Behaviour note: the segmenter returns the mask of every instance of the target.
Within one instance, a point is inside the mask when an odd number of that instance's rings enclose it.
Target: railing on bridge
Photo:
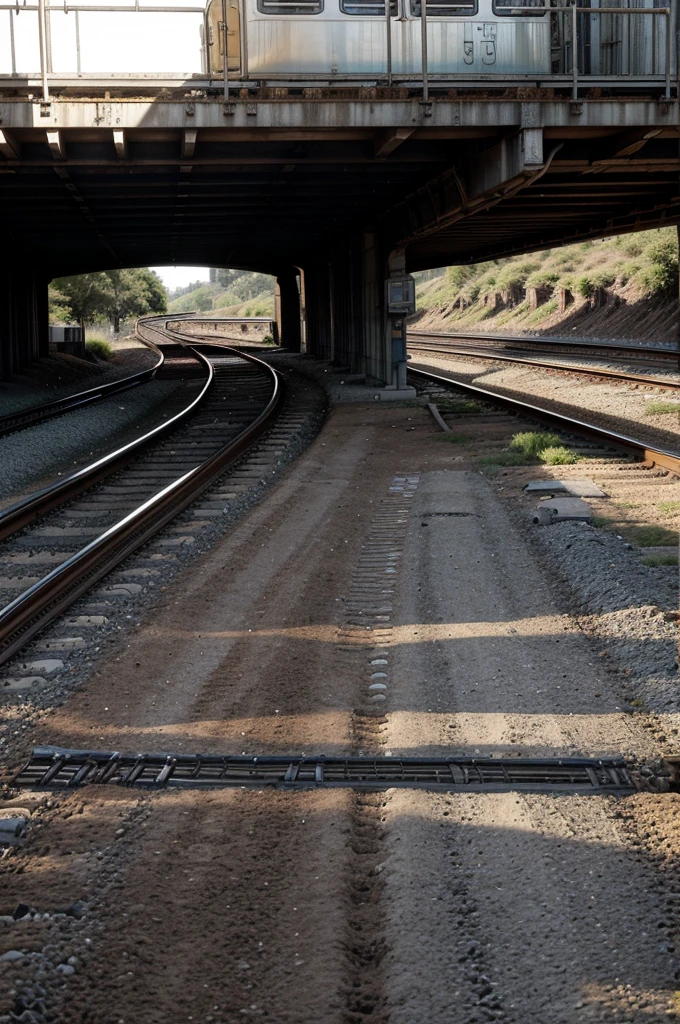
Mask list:
[[[447,70],[439,59],[433,69],[431,54],[441,23],[431,21],[444,5],[436,0],[410,0],[420,26],[420,67],[406,72],[394,65],[393,42],[394,0],[372,0],[371,6],[385,10],[385,57],[383,74],[335,71],[329,82],[320,81],[330,76],[303,70],[283,75],[248,71],[248,38],[241,42],[241,66],[238,72],[231,72],[225,59],[218,75],[210,72],[208,50],[209,26],[205,7],[148,3],[120,4],[95,3],[79,4],[17,0],[13,3],[0,3],[0,25],[5,14],[7,30],[0,30],[0,89],[19,79],[40,77],[43,104],[50,102],[50,84],[72,76],[86,83],[93,73],[83,67],[83,37],[82,18],[113,14],[133,17],[146,32],[128,32],[126,43],[135,43],[147,56],[145,69],[98,72],[97,80],[110,76],[112,83],[150,81],[161,69],[149,68],[148,54],[169,51],[161,45],[148,16],[195,17],[198,30],[192,60],[201,66],[161,76],[184,87],[222,89],[226,101],[233,85],[298,80],[302,84],[411,84],[419,88],[426,103],[434,86],[462,86],[473,80],[493,89],[524,82],[570,88],[572,101],[578,101],[581,89],[591,84],[657,86],[669,100],[677,65],[672,44],[676,26],[671,6],[579,6],[566,0],[494,0],[507,18],[545,18],[550,21],[550,71],[476,74]],[[165,34],[165,41],[180,42],[188,54],[185,28]],[[84,41],[101,48],[101,33],[91,28]],[[55,71],[54,27],[58,19],[59,70]],[[26,61],[40,62],[28,72],[19,66]],[[240,18],[242,35],[247,35],[248,19]],[[460,9],[472,8],[474,0],[461,0]],[[63,66],[70,60],[75,67]]]

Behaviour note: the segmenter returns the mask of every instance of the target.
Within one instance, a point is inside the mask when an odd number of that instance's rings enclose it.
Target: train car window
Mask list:
[[[324,0],[257,0],[257,9],[259,13],[270,15],[313,15],[321,13],[324,8]]]
[[[493,13],[500,16],[529,17],[541,17],[545,15],[545,8],[550,6],[549,0],[493,0]],[[518,10],[515,8],[534,8],[537,10]]]
[[[386,13],[385,6],[385,0],[340,0],[340,11],[345,14],[355,16],[384,17]],[[390,0],[390,13],[393,17],[397,15],[397,5],[396,0]]]
[[[478,13],[478,0],[447,0],[426,0],[426,16],[431,17],[472,17]],[[411,0],[411,13],[413,17],[421,17],[421,0]]]

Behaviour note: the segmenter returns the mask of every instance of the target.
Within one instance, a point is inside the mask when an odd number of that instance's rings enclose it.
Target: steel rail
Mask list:
[[[412,350],[424,352],[438,352],[451,355],[458,355],[483,359],[521,364],[564,371],[575,374],[581,374],[646,384],[650,386],[671,389],[680,390],[680,380],[674,380],[601,368],[571,365],[542,359],[533,359],[503,355],[488,349],[476,348],[472,346],[460,348],[432,345],[426,342],[420,342],[412,346]]]
[[[209,360],[198,351],[191,349],[192,355],[206,366],[206,381],[199,394],[185,408],[165,422],[152,429],[140,437],[94,461],[66,477],[21,499],[0,512],[0,541],[33,522],[40,516],[61,505],[124,466],[142,451],[191,415],[205,399],[213,382],[214,370]]]
[[[572,434],[590,439],[594,438],[611,446],[634,452],[644,460],[674,473],[680,476],[680,452],[655,447],[642,440],[607,429],[567,415],[458,380],[416,367],[409,367],[409,372],[422,379],[430,380],[447,387],[462,391],[477,399],[526,416]]]
[[[165,487],[82,548],[0,610],[0,666],[4,663],[64,610],[127,557],[148,541],[170,521],[191,504],[249,448],[265,431],[278,413],[283,397],[282,385],[276,372],[263,361],[224,346],[230,354],[260,366],[272,380],[272,394],[267,405],[239,435],[200,464]]]
[[[99,400],[117,395],[153,379],[162,367],[165,359],[164,353],[152,342],[144,341],[145,345],[153,350],[159,357],[154,366],[111,382],[43,404],[18,410],[0,418],[0,437],[46,421],[58,415],[83,407]]]
[[[408,339],[439,342],[451,341],[463,345],[468,341],[474,345],[480,342],[498,343],[503,346],[530,347],[564,349],[574,349],[586,352],[606,352],[625,356],[648,355],[680,362],[680,348],[655,345],[635,344],[627,344],[623,342],[610,342],[595,339],[591,341],[547,336],[525,336],[488,333],[440,332],[408,329]]]

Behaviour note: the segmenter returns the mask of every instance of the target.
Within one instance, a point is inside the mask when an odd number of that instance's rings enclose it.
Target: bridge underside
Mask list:
[[[178,263],[240,267],[277,275],[284,344],[299,345],[300,300],[308,350],[388,383],[394,376],[383,306],[383,282],[390,274],[487,259],[570,241],[680,222],[680,138],[678,102],[648,97],[585,97],[579,102],[527,89],[487,95],[435,96],[429,105],[388,90],[357,95],[268,98],[265,90],[224,105],[216,99],[55,97],[47,111],[28,99],[0,97],[0,220],[16,277],[0,297],[0,371],[7,375],[45,347],[44,282],[55,276],[115,267]]]

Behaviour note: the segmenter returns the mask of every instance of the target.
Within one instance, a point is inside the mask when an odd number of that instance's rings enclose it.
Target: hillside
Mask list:
[[[206,316],[228,316],[243,317],[274,316],[274,278],[267,275],[246,272],[214,271],[210,275],[216,279],[209,282],[198,282],[183,289],[178,289],[169,294],[168,311],[172,313],[179,313],[194,310]]]
[[[435,330],[522,333],[578,334],[654,340],[673,340],[677,337],[678,249],[676,228],[668,228],[569,245],[536,253],[469,266],[457,266],[416,274],[418,312],[412,320],[413,326]]]

